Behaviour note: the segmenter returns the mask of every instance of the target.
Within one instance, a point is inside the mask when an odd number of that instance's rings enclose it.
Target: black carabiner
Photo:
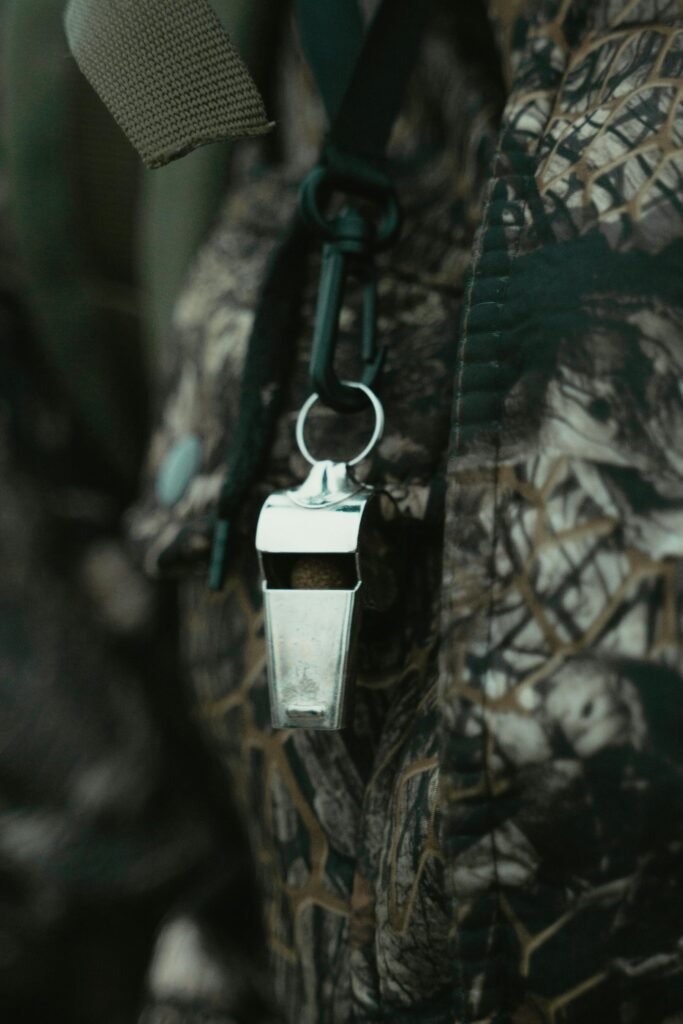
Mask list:
[[[340,381],[334,366],[341,311],[348,278],[353,277],[360,281],[362,288],[360,344],[361,366],[359,381],[369,387],[374,386],[383,364],[386,349],[377,345],[377,289],[374,255],[394,242],[400,230],[401,218],[397,197],[389,180],[382,176],[376,181],[356,181],[337,174],[326,166],[316,166],[303,182],[300,195],[300,214],[306,222],[323,235],[322,262],[310,366],[311,385],[324,403],[339,412],[355,412],[366,406],[363,394]],[[324,209],[335,194],[345,194],[366,204],[369,210],[363,212],[355,205],[344,206],[339,212],[329,216]]]
[[[311,355],[310,370],[311,385],[324,403],[339,412],[355,412],[367,405],[361,392],[345,384],[340,380],[334,367],[334,359],[338,338],[340,317],[347,281],[350,275],[362,280],[361,347],[362,368],[359,380],[367,386],[372,388],[382,367],[385,349],[377,346],[376,337],[377,309],[377,288],[375,271],[369,260],[364,260],[354,253],[341,240],[327,243],[323,246],[322,263]],[[343,217],[350,216],[345,210]]]

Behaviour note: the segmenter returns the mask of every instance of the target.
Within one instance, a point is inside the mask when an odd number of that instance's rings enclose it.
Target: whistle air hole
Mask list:
[[[266,579],[269,589],[294,589],[325,590],[332,589],[353,590],[359,582],[355,556],[353,554],[303,553],[301,554],[268,554],[263,560]]]

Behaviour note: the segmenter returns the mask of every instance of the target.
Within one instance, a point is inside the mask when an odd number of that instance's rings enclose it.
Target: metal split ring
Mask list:
[[[375,415],[375,427],[369,442],[359,455],[352,459],[346,461],[346,465],[350,467],[357,465],[367,457],[381,438],[383,433],[384,425],[384,412],[383,407],[379,399],[372,389],[363,383],[344,380],[342,384],[362,391],[371,404]],[[304,439],[305,422],[309,412],[319,398],[318,393],[312,393],[299,411],[296,426],[296,439],[300,452],[311,465],[315,465],[322,460],[313,458]]]

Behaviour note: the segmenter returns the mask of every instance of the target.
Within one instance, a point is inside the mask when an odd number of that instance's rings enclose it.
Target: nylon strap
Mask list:
[[[329,123],[333,123],[344,97],[362,48],[364,32],[363,20],[356,0],[297,0],[297,13],[302,47],[307,61],[312,70],[325,107]]]
[[[300,27],[305,51],[330,118],[330,128],[323,152],[323,161],[345,174],[362,173],[362,163],[369,167],[384,166],[386,148],[410,74],[416,60],[425,27],[432,11],[434,0],[383,0],[362,44],[358,37],[358,24],[348,10],[357,6],[347,0],[299,0]],[[337,73],[344,76],[341,83],[330,81],[328,50],[338,42],[341,56],[337,63]],[[355,64],[349,60],[354,51],[358,54]]]
[[[227,138],[263,134],[270,129],[260,94],[240,56],[206,0],[69,0],[65,21],[67,37],[77,63],[149,168],[160,166],[201,145]]]
[[[202,241],[208,234],[229,184],[231,140],[200,148],[180,159],[142,175],[143,194],[139,209],[138,251],[144,310],[150,346],[159,351],[171,325],[174,304],[188,269]],[[273,0],[213,0],[218,18],[259,82],[273,63]]]
[[[339,111],[330,130],[329,141],[336,149],[371,159],[382,159],[413,67],[417,58],[424,30],[432,11],[433,0],[384,0],[368,31],[361,55]]]

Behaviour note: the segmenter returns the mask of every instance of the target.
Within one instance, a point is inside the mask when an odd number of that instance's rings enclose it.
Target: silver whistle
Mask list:
[[[354,480],[349,467],[366,456],[381,435],[383,420],[382,408],[373,393],[369,392],[376,414],[376,429],[371,442],[360,456],[350,463],[313,460],[303,440],[303,419],[317,396],[313,395],[301,411],[296,436],[303,453],[313,465],[308,477],[300,487],[272,494],[263,505],[257,525],[256,544],[261,570],[264,601],[267,660],[272,727],[338,730],[348,723],[357,658],[357,642],[363,594],[363,573],[361,551],[367,514],[375,499],[374,489]]]

